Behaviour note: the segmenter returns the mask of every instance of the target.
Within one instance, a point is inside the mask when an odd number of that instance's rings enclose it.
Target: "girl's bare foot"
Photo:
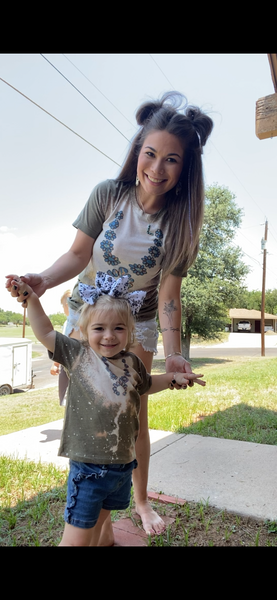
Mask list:
[[[147,501],[136,504],[135,508],[137,513],[141,517],[143,527],[145,531],[148,535],[158,534],[162,533],[165,529],[165,523],[161,518],[152,508],[150,504],[147,499]]]

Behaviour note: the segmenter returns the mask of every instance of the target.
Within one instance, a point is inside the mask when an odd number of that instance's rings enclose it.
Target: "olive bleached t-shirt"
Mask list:
[[[110,464],[115,463],[126,464],[135,459],[135,443],[138,435],[139,425],[140,396],[148,391],[152,383],[152,378],[147,372],[141,360],[132,353],[122,352],[111,359],[107,359],[94,352],[88,344],[56,332],[56,339],[54,353],[49,352],[49,358],[63,365],[69,377],[69,381],[63,430],[58,455],[70,458],[74,461],[101,464]]]
[[[167,228],[162,230],[161,225],[162,218],[161,211],[155,215],[145,214],[136,202],[135,188],[113,180],[108,180],[95,187],[82,211],[73,224],[77,228],[96,240],[93,249],[93,256],[88,265],[79,276],[78,280],[88,285],[94,285],[96,271],[102,271],[116,278],[125,275],[129,277],[129,291],[142,290],[146,292],[145,300],[136,318],[139,322],[155,318],[158,304],[158,290],[165,247]],[[70,307],[77,311],[82,302],[78,289],[77,283],[68,302]],[[181,264],[172,274],[178,276],[186,276]]]

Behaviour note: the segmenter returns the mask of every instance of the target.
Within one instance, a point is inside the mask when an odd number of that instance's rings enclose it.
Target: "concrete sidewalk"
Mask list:
[[[277,447],[275,446],[191,435],[178,434],[162,431],[150,430],[151,448],[151,455],[148,490],[154,492],[195,502],[208,500],[209,504],[218,508],[257,518],[277,520]],[[63,421],[59,420],[43,425],[0,437],[0,455],[7,455],[18,458],[55,464],[65,470],[68,465],[68,459],[57,456]]]

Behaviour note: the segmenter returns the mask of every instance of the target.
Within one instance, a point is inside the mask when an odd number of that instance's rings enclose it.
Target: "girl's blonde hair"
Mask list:
[[[82,307],[78,321],[78,325],[81,329],[84,342],[88,340],[87,332],[92,316],[95,317],[97,312],[99,318],[106,313],[112,311],[116,312],[121,322],[126,326],[128,334],[125,350],[128,351],[135,341],[135,321],[130,308],[128,301],[122,298],[117,298],[107,295],[103,295],[98,298],[98,300],[92,305],[85,303]]]
[[[61,304],[63,305],[67,303],[67,299],[71,296],[71,292],[70,290],[66,290],[63,294],[60,300]]]

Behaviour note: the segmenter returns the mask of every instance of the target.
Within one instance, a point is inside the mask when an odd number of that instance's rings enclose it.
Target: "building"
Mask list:
[[[237,332],[241,329],[238,329],[238,325],[240,321],[249,321],[251,325],[250,333],[261,333],[261,312],[256,310],[238,309],[229,309],[229,316],[231,320],[231,332]],[[271,330],[277,333],[277,315],[272,315],[264,312],[264,325],[265,331]]]

